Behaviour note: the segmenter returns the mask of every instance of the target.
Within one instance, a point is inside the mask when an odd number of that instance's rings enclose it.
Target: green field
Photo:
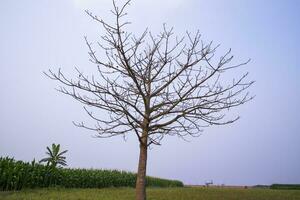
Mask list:
[[[187,187],[183,188],[147,188],[148,200],[300,200],[300,190],[283,190],[261,189],[247,189],[225,188],[192,188]],[[131,188],[117,188],[95,189],[68,189],[52,188],[50,189],[37,189],[14,192],[0,192],[0,199],[7,200],[134,200],[135,190]]]

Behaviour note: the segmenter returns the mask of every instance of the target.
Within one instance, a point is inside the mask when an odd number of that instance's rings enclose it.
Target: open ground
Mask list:
[[[182,188],[148,188],[147,190],[148,200],[220,200],[294,200],[300,200],[300,190],[283,190],[261,189],[256,189],[250,188],[246,189],[238,188],[214,188],[192,187],[186,187]],[[105,200],[132,200],[135,196],[135,190],[132,188],[117,188],[95,189],[73,189],[53,188],[48,189],[42,189],[24,190],[17,192],[0,192],[0,199],[3,200],[65,200],[94,200],[98,199]]]

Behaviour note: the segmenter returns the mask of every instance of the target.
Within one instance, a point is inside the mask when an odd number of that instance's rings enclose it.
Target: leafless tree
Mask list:
[[[218,47],[211,43],[204,43],[198,31],[195,35],[188,32],[181,38],[174,36],[173,28],[169,29],[164,24],[161,34],[154,35],[146,29],[139,37],[125,30],[130,23],[124,19],[126,7],[130,4],[130,0],[119,7],[114,0],[112,12],[115,18],[115,23],[108,23],[90,12],[86,11],[88,15],[102,26],[105,32],[97,46],[105,53],[105,57],[101,58],[95,53],[94,46],[85,38],[89,51],[90,59],[97,67],[97,74],[89,77],[76,68],[78,75],[76,80],[68,78],[60,70],[55,73],[50,70],[45,74],[52,79],[60,82],[62,86],[59,91],[86,105],[85,111],[97,124],[93,127],[88,126],[84,123],[75,123],[76,126],[95,131],[99,137],[104,138],[133,133],[138,138],[140,150],[136,186],[136,200],[146,200],[145,182],[147,158],[147,150],[150,145],[160,145],[162,140],[166,136],[178,136],[182,138],[189,136],[198,136],[204,127],[215,125],[224,125],[235,122],[239,117],[227,119],[226,115],[227,111],[252,99],[246,91],[254,82],[246,80],[248,72],[231,81],[223,81],[229,79],[222,77],[224,73],[237,68],[248,63],[249,61],[235,65],[230,64],[233,58],[230,50],[218,59],[215,54]],[[105,118],[97,116],[87,107],[95,108],[106,111],[109,117]]]

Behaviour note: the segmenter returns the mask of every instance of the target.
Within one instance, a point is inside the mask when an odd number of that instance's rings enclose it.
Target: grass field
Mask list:
[[[147,188],[148,200],[300,200],[300,190],[282,190],[260,189],[248,189],[226,188],[190,188],[187,187],[183,188],[167,188],[163,189],[157,188]],[[135,192],[133,188],[119,188],[97,189],[59,189],[53,188],[51,189],[41,189],[27,190],[16,192],[0,192],[0,199],[3,200],[133,200]]]

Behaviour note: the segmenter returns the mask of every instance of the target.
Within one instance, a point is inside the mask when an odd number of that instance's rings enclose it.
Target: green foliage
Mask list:
[[[130,172],[113,170],[82,169],[59,168],[55,168],[50,165],[42,165],[33,161],[31,163],[19,161],[15,161],[14,159],[8,157],[4,158],[0,157],[0,190],[4,191],[9,190],[19,190],[23,188],[39,188],[52,186],[56,186],[68,188],[94,188],[117,187],[135,187],[136,178],[136,174]],[[150,177],[147,177],[147,186],[154,187],[182,187],[183,183],[179,181]]]
[[[45,158],[44,157],[41,161],[40,159],[40,163],[45,162],[49,165],[54,168],[58,166],[59,165],[64,166],[68,165],[66,163],[66,157],[62,155],[64,154],[68,151],[66,150],[60,152],[60,144],[55,145],[53,142],[51,150],[48,146],[47,149],[46,154],[49,156]]]
[[[170,181],[166,181],[166,179],[163,179],[155,177],[146,177],[146,182],[147,186],[154,187],[183,187],[183,183],[181,181],[175,180]]]
[[[272,189],[280,189],[295,190],[300,190],[300,184],[273,184],[269,187]]]

